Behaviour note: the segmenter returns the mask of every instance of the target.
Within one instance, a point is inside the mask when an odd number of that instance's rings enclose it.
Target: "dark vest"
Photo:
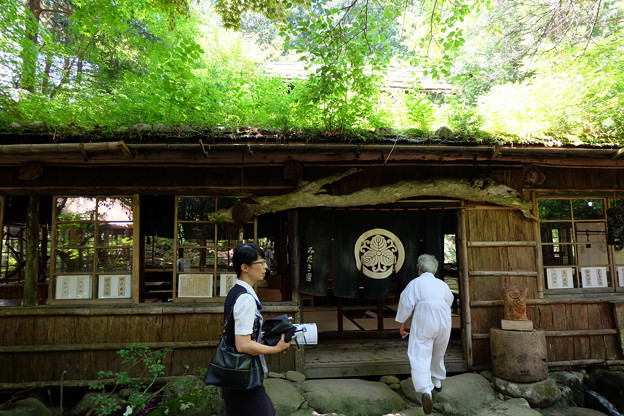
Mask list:
[[[233,314],[233,308],[236,301],[241,294],[248,293],[246,289],[241,285],[235,284],[228,293],[224,305],[224,323],[226,325],[224,332],[225,341],[228,346],[236,350],[234,338],[234,330],[235,324]],[[252,336],[252,340],[257,341],[260,329],[260,319],[256,314],[254,321]],[[256,300],[256,304],[258,311],[262,309],[261,304]]]

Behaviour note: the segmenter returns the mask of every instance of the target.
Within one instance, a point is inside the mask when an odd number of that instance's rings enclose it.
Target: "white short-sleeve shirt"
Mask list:
[[[256,302],[258,299],[256,294],[252,287],[247,283],[241,280],[237,280],[236,284],[243,286],[247,291],[239,296],[236,301],[233,308],[234,322],[235,320],[234,331],[234,335],[248,335],[253,334],[253,329],[254,321],[256,316],[257,308]]]

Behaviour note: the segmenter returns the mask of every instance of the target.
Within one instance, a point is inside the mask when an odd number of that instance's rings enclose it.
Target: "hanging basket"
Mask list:
[[[249,222],[253,217],[253,211],[250,206],[244,203],[240,203],[235,205],[232,209],[232,217],[234,221],[238,224],[243,224]]]

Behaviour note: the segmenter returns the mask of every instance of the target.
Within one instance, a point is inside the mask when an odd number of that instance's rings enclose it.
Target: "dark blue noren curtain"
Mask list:
[[[335,235],[336,255],[334,265],[334,296],[348,298],[377,299],[383,299],[389,294],[394,279],[398,279],[398,287],[403,286],[417,274],[416,263],[419,247],[424,240],[425,234],[420,219],[422,215],[417,211],[374,211],[348,211],[336,212],[336,224]],[[359,238],[366,232],[375,229],[382,229],[393,234],[401,241],[405,255],[402,267],[394,271],[387,277],[379,279],[368,277],[357,267],[356,260],[355,246]],[[363,260],[361,251],[358,255]]]
[[[330,249],[331,231],[333,227],[333,212],[328,210],[320,210],[308,209],[300,211],[299,220],[300,245],[301,255],[300,282],[299,289],[301,293],[317,296],[327,296],[327,291],[330,261]]]
[[[426,253],[434,255],[440,262],[440,270],[443,262],[443,228],[445,217],[443,210],[401,211],[359,210],[302,210],[300,227],[301,237],[301,275],[300,289],[302,293],[323,296],[327,295],[329,271],[333,266],[333,296],[354,299],[382,299],[387,297],[394,284],[401,291],[417,274],[417,259],[419,254]],[[379,235],[386,236],[375,241],[381,242],[380,252],[384,252],[389,234],[397,237],[404,249],[404,260],[401,268],[391,267],[392,271],[384,278],[370,278],[357,267],[355,246],[364,234],[368,232],[367,243],[371,244],[377,233],[370,230],[382,229]],[[370,252],[370,249],[358,251],[358,255],[362,260],[365,252]]]

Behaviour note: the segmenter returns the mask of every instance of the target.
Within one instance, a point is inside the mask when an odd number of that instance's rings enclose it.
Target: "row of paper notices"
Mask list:
[[[546,270],[547,274],[547,289],[574,288],[575,273],[574,268],[568,267],[561,267],[557,268],[549,268]],[[608,287],[609,283],[608,280],[607,267],[602,266],[600,267],[582,267],[579,269],[580,273],[581,287],[586,288]],[[624,266],[617,266],[618,285],[624,287]]]
[[[92,297],[92,287],[93,275],[61,275],[56,277],[55,299],[88,299]],[[98,275],[98,288],[97,297],[101,299],[124,298],[131,298],[131,274],[118,274],[114,275],[110,275]]]
[[[211,273],[201,273],[197,274],[178,274],[178,297],[213,297],[213,281],[214,275]],[[237,278],[235,273],[225,273],[223,274],[219,274],[219,296],[225,297],[230,289],[233,287]]]
[[[56,299],[92,299],[93,275],[85,275],[60,275],[56,277],[56,284],[55,293]],[[97,297],[101,299],[130,298],[132,293],[131,274],[126,274],[98,275],[98,286]],[[213,297],[213,274],[178,274],[178,297]],[[219,296],[224,297],[236,282],[236,274],[232,273],[219,274]]]

